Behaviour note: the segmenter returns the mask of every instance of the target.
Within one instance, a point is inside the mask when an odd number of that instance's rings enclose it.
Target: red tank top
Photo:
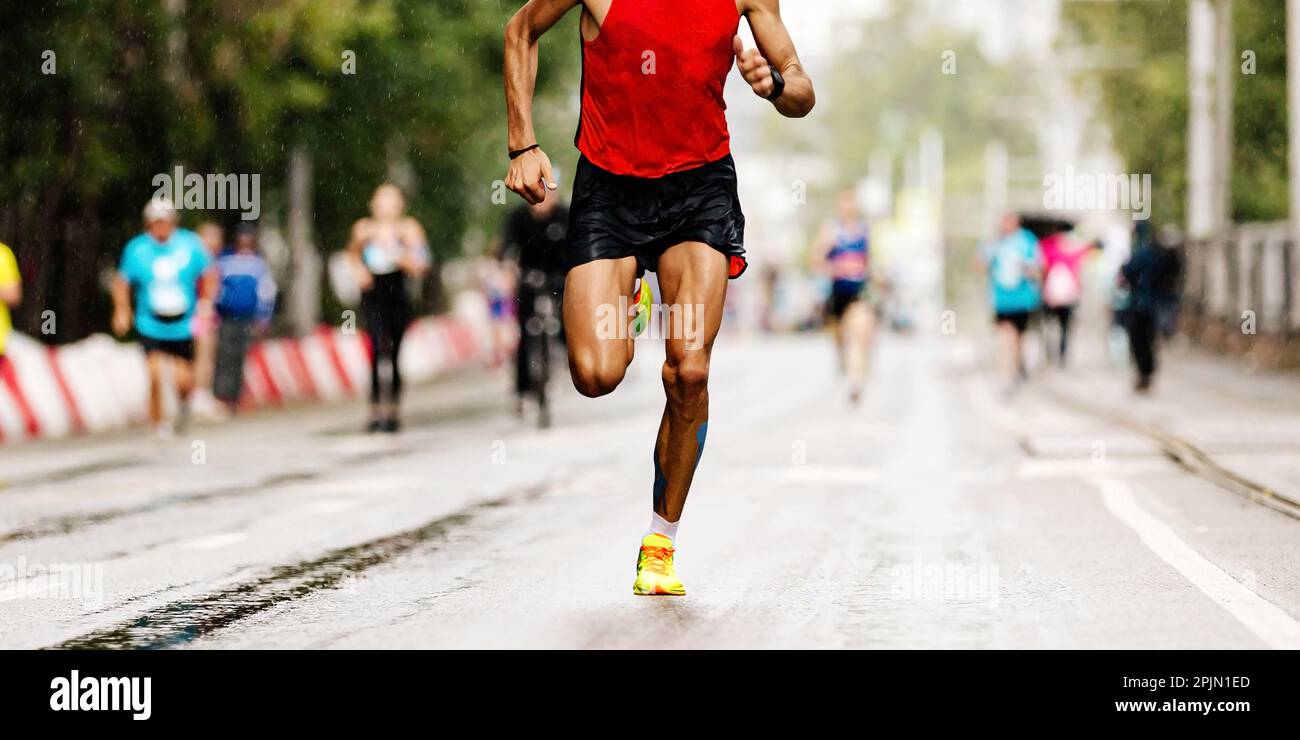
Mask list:
[[[652,178],[705,165],[726,156],[730,152],[723,88],[734,62],[733,39],[738,29],[740,17],[734,0],[613,0],[596,40],[583,43],[583,77],[577,147],[594,165],[616,174]]]

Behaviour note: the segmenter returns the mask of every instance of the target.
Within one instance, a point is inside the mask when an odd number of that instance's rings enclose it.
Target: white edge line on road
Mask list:
[[[1286,612],[1248,589],[1190,547],[1168,526],[1149,513],[1138,504],[1129,485],[1121,480],[1099,476],[1091,479],[1100,491],[1107,510],[1118,519],[1137,533],[1141,541],[1206,595],[1225,609],[1256,636],[1271,647],[1279,649],[1300,649],[1300,624]]]

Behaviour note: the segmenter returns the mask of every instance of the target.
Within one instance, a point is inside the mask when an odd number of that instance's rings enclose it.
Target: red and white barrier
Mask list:
[[[8,368],[0,362],[0,445],[27,439],[64,437],[72,434],[101,432],[142,422],[147,416],[148,384],[144,354],[138,344],[120,343],[105,335],[96,335],[65,347],[48,347],[29,337],[16,334],[10,338],[6,352]],[[368,391],[370,342],[364,333],[324,326],[306,337],[273,339],[255,344],[250,350],[245,367],[244,404],[250,407],[343,399]],[[401,357],[403,376],[410,382],[427,381],[442,373],[482,362],[490,356],[490,340],[486,312],[476,305],[475,296],[464,296],[451,315],[423,318],[413,323],[403,341]]]

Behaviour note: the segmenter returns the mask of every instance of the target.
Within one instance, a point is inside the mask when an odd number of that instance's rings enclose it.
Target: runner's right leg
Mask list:
[[[565,284],[563,314],[572,379],[578,391],[588,397],[598,397],[612,392],[622,380],[634,353],[634,339],[627,330],[632,318],[620,309],[631,307],[638,263],[633,256],[619,259],[601,259],[576,266],[569,271]],[[612,329],[611,335],[601,336]]]
[[[149,352],[146,358],[149,380],[149,405],[148,409],[150,423],[156,427],[162,423],[162,407],[164,363],[168,356],[160,352]]]

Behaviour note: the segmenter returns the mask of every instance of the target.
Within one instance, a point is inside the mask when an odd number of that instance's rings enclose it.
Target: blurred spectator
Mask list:
[[[393,433],[400,430],[399,412],[403,384],[399,359],[402,341],[413,316],[413,308],[407,293],[406,282],[408,278],[422,279],[430,271],[431,259],[426,233],[417,220],[405,214],[406,202],[402,191],[390,182],[376,188],[370,203],[370,217],[358,220],[353,227],[347,249],[356,278],[361,286],[362,307],[371,343],[371,409],[368,431]],[[381,370],[388,368],[387,383]]]
[[[22,394],[16,393],[17,379],[12,366],[6,357],[5,351],[11,328],[10,309],[18,306],[22,298],[21,278],[14,254],[7,245],[0,243],[0,384],[9,387],[14,398],[22,398]],[[29,431],[34,431],[35,419],[23,409]]]
[[[5,349],[8,337],[11,331],[11,324],[10,309],[18,306],[21,301],[22,295],[21,278],[15,257],[11,249],[6,245],[0,242],[0,368],[5,364]]]
[[[1014,213],[1008,213],[1003,216],[1000,239],[982,248],[982,255],[988,272],[991,302],[994,310],[1000,354],[1001,373],[1007,395],[1013,394],[1026,377],[1023,356],[1023,337],[1031,317],[1041,306],[1041,281],[1043,273],[1043,257],[1036,237],[1021,225],[1020,217]]]
[[[195,414],[202,418],[219,419],[221,415],[213,395],[213,378],[215,370],[217,337],[215,321],[199,321],[194,328],[195,354],[194,368],[195,384],[192,405]],[[224,231],[220,225],[211,221],[200,223],[195,232],[202,242],[210,258],[214,260],[220,256],[224,247]]]
[[[267,263],[259,251],[256,227],[244,223],[238,229],[232,250],[217,259],[220,289],[216,307],[220,320],[218,334],[214,386],[214,395],[234,413],[238,405],[243,387],[243,370],[248,350],[254,336],[264,334],[269,325],[275,306],[277,288]]]
[[[545,387],[533,387],[544,382],[549,373],[549,337],[560,333],[559,321],[564,281],[563,261],[568,241],[569,211],[558,195],[549,195],[537,205],[520,205],[510,212],[504,225],[502,242],[496,258],[504,265],[517,266],[513,308],[507,306],[503,316],[513,313],[517,322],[519,341],[516,348],[516,389],[517,411],[523,414],[525,397],[531,393],[539,405],[543,426],[547,423]],[[494,307],[494,318],[501,308]]]
[[[1151,238],[1147,222],[1140,222],[1137,228],[1132,256],[1121,270],[1121,279],[1128,292],[1129,299],[1125,312],[1125,319],[1131,350],[1138,372],[1135,388],[1136,392],[1144,394],[1150,391],[1157,364],[1157,340],[1162,331],[1162,321],[1167,321],[1179,302],[1179,286],[1183,269],[1181,257],[1171,246],[1173,235],[1165,233],[1159,238]]]
[[[117,336],[125,336],[134,325],[146,353],[150,382],[149,417],[161,437],[170,437],[174,426],[163,418],[163,376],[165,365],[170,363],[181,404],[176,426],[183,428],[189,417],[189,400],[194,387],[194,326],[197,319],[200,323],[211,320],[215,273],[209,269],[212,260],[195,232],[178,227],[178,214],[170,201],[155,199],[143,211],[144,232],[126,244],[112,289],[114,308],[112,327]]]

